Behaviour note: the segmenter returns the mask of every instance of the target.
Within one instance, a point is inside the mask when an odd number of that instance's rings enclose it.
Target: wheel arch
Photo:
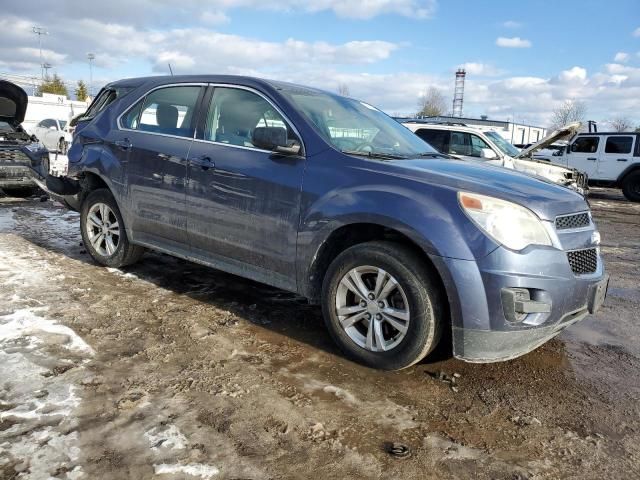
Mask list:
[[[616,181],[617,185],[620,187],[624,181],[626,177],[630,174],[640,170],[640,161],[639,161],[628,166],[618,177]]]

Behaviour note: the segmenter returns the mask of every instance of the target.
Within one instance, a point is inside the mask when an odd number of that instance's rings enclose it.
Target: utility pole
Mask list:
[[[44,71],[45,70],[43,61],[42,50],[42,41],[41,39],[42,35],[49,35],[49,32],[43,27],[37,26],[33,26],[32,30],[34,34],[38,35],[39,53],[40,62],[41,70],[41,78],[43,81],[45,76]]]
[[[92,88],[93,78],[92,69],[93,61],[95,58],[95,54],[91,53],[87,53],[87,57],[89,61],[90,77],[89,86],[88,91],[89,89],[89,96],[92,97]]]
[[[44,63],[43,62],[42,67],[45,72],[44,78],[49,78],[48,72],[52,67],[52,65],[48,63]]]

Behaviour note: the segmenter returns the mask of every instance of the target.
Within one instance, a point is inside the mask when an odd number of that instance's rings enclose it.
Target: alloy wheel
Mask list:
[[[337,288],[335,305],[337,317],[342,328],[352,341],[364,349],[375,352],[389,351],[398,346],[406,336],[410,320],[410,310],[406,295],[402,287],[392,275],[380,268],[372,266],[361,266],[352,269],[343,276]]]
[[[96,252],[100,255],[106,257],[112,256],[117,250],[120,239],[120,226],[114,211],[106,203],[96,203],[90,207],[87,214],[86,225],[86,231],[89,241]]]

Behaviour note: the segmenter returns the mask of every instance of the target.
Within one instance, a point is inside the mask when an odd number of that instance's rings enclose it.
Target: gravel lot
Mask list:
[[[49,201],[0,199],[0,479],[118,479],[419,478],[556,479],[640,478],[640,205],[627,203],[616,190],[595,190],[590,200],[603,238],[602,249],[611,278],[610,294],[602,310],[532,353],[511,362],[476,366],[440,356],[398,373],[374,371],[344,360],[325,333],[319,309],[288,293],[156,253],[148,253],[141,263],[123,271],[96,266],[81,245],[78,216]],[[393,441],[407,445],[410,455],[398,458],[385,451]]]

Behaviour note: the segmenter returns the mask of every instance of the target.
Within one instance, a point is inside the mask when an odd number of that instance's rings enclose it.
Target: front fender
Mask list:
[[[298,236],[299,284],[304,288],[308,285],[315,261],[323,245],[337,229],[349,225],[366,223],[378,225],[401,233],[422,249],[428,256],[447,257],[468,260],[482,258],[499,246],[476,228],[458,206],[457,191],[444,188],[424,189],[420,191],[390,184],[377,185],[357,186],[329,192],[314,202],[303,214]]]

